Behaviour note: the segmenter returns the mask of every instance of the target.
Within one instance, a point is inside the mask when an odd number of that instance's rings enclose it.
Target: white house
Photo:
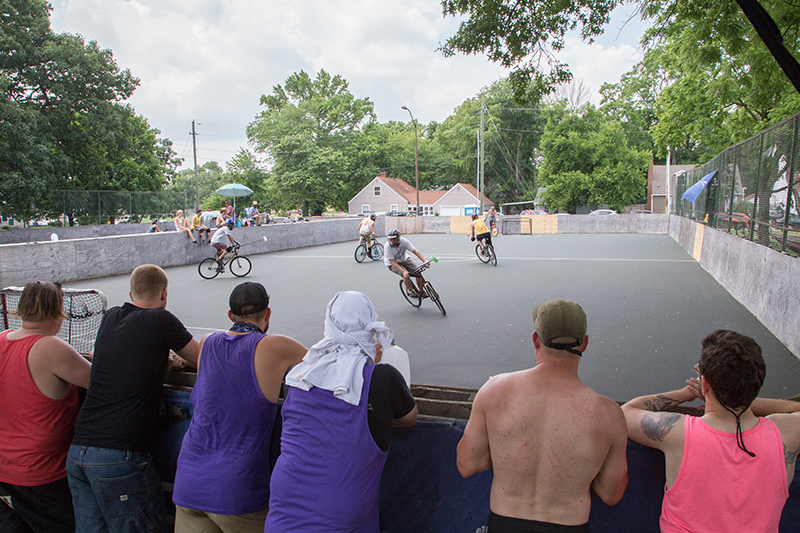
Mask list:
[[[389,178],[386,172],[382,172],[348,202],[348,210],[349,214],[378,213],[392,211],[416,213],[417,189],[399,178]],[[476,188],[468,184],[458,183],[449,189],[436,191],[426,190],[419,191],[420,212],[424,215],[433,215],[437,213],[443,216],[456,216],[470,214],[478,205],[478,193]],[[494,205],[488,198],[484,198],[484,208]]]

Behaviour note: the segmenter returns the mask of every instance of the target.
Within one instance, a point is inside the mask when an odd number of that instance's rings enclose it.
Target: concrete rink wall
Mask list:
[[[765,247],[707,227],[682,217],[663,215],[630,215],[604,216],[573,215],[555,216],[502,217],[501,230],[506,235],[545,234],[668,234],[733,296],[796,355],[800,353],[800,261]],[[140,264],[151,263],[166,267],[194,264],[211,255],[210,247],[192,244],[187,236],[173,232],[154,234],[140,233],[104,236],[113,231],[131,231],[133,225],[56,228],[65,234],[59,241],[17,243],[0,246],[0,287],[23,285],[31,280],[46,279],[63,283],[126,274]],[[360,218],[345,218],[309,222],[234,229],[234,237],[242,243],[254,242],[242,251],[251,255],[350,241],[356,233]],[[375,233],[382,236],[395,227],[405,234],[463,234],[469,230],[469,217],[378,217]],[[31,230],[31,235],[50,235],[40,230]]]

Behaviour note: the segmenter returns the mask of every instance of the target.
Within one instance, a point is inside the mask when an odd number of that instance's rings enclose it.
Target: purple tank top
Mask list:
[[[278,406],[265,398],[256,379],[254,365],[254,352],[257,344],[265,335],[257,333],[230,336],[223,332],[210,335],[204,342],[197,379],[191,397],[194,411],[190,426],[184,438],[178,460],[173,497],[174,504],[211,513],[234,515],[257,512],[268,507],[270,474],[269,459],[270,440]]]
[[[328,532],[379,533],[379,485],[387,453],[380,450],[370,433],[367,414],[369,391],[374,365],[368,363],[364,368],[364,385],[358,407],[335,398],[331,391],[316,388],[306,391],[290,386],[282,410],[283,424],[281,442],[281,454],[274,468],[271,484],[270,507],[264,533],[311,533]]]

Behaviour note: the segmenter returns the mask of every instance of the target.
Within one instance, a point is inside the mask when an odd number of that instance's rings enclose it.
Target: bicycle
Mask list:
[[[234,276],[241,277],[245,276],[250,273],[252,267],[252,263],[247,257],[238,255],[238,251],[241,245],[238,243],[232,246],[232,251],[229,256],[213,257],[207,258],[201,261],[198,267],[198,271],[201,277],[205,279],[213,279],[221,273],[225,271],[225,267],[229,266],[231,272]]]
[[[494,266],[498,265],[497,264],[497,258],[493,246],[484,240],[479,240],[479,242],[476,246],[476,254],[480,261],[484,263],[490,263]]]
[[[424,298],[428,298],[434,303],[444,316],[446,316],[446,311],[442,303],[438,294],[431,283],[426,280],[423,285],[423,293],[417,292],[413,295],[408,293],[405,284],[404,279],[401,279],[399,286],[402,294],[409,304],[416,308],[420,307]],[[410,274],[416,274],[421,272],[428,268],[432,262],[438,262],[437,258],[433,257],[410,272]]]
[[[366,245],[362,237],[355,251],[355,260],[359,263],[363,262],[368,255],[373,261],[376,261],[382,259],[384,254],[384,246],[375,238],[373,238],[370,248],[370,253],[368,254]]]

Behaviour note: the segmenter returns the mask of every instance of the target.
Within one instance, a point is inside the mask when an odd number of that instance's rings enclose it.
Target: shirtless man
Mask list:
[[[588,532],[592,490],[606,504],[613,505],[621,500],[628,481],[626,451],[627,442],[625,420],[619,406],[613,401],[596,393],[579,379],[577,371],[581,356],[588,346],[586,315],[576,302],[558,299],[534,307],[533,314],[535,329],[533,336],[537,364],[534,368],[492,377],[476,394],[470,419],[457,449],[457,466],[462,476],[466,477],[493,468],[488,531],[493,533],[555,531]]]

